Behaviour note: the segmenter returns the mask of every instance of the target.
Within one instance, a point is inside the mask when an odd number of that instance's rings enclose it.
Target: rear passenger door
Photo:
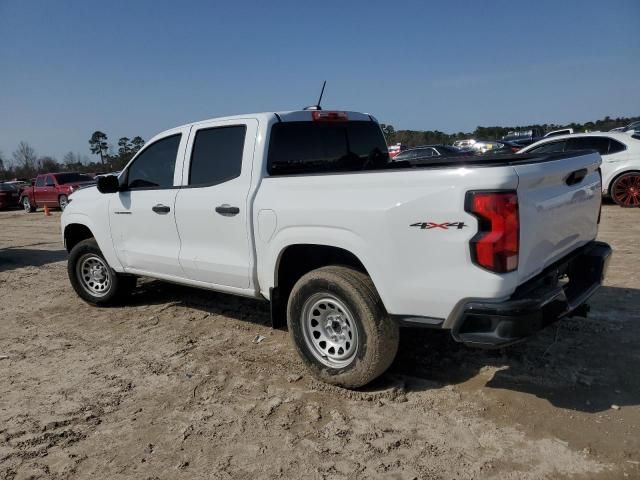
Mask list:
[[[193,126],[189,140],[183,173],[183,186],[178,192],[175,205],[176,221],[181,242],[179,260],[187,278],[209,284],[246,290],[250,285],[250,268],[253,256],[249,224],[251,218],[249,193],[251,184],[253,159],[258,123],[255,119],[242,120],[202,122]]]

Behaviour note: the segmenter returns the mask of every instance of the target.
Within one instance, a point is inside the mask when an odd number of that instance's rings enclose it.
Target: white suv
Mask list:
[[[597,150],[602,157],[602,166],[601,164],[603,194],[610,197],[617,204],[624,207],[640,207],[640,137],[626,133],[614,132],[595,132],[589,133],[555,136],[541,140],[519,151],[520,154],[530,153],[541,154],[582,150]]]

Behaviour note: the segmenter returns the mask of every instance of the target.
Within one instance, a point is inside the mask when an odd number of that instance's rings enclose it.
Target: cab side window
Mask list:
[[[49,174],[46,178],[46,181],[45,186],[50,187],[54,187],[55,185],[55,183],[53,177],[50,175]]]
[[[560,140],[562,141],[549,142],[532,149],[529,153],[556,153],[565,151],[565,147],[567,142],[564,140]]]
[[[188,185],[193,186],[211,186],[226,182],[240,176],[246,130],[246,125],[218,127],[198,130],[195,137],[192,150]]]
[[[181,138],[181,134],[177,134],[157,141],[145,148],[129,167],[126,174],[126,185],[131,189],[162,188],[171,188],[173,184],[176,159]]]
[[[40,177],[37,178],[35,186],[38,187],[43,187],[45,184],[45,177],[40,176]]]

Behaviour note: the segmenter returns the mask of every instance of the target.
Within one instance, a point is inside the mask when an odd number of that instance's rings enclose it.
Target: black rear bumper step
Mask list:
[[[593,241],[571,253],[519,287],[509,300],[497,303],[493,302],[474,301],[466,304],[462,316],[451,331],[454,339],[467,345],[488,348],[498,348],[522,341],[554,322],[566,316],[585,315],[589,309],[585,303],[600,287],[604,278],[612,251],[609,244]]]

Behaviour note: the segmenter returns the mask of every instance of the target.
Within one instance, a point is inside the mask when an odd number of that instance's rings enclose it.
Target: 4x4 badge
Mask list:
[[[410,225],[412,227],[418,227],[421,229],[431,229],[438,228],[442,229],[447,230],[451,228],[462,229],[468,226],[463,222],[445,222],[441,223],[431,222],[418,222]]]

